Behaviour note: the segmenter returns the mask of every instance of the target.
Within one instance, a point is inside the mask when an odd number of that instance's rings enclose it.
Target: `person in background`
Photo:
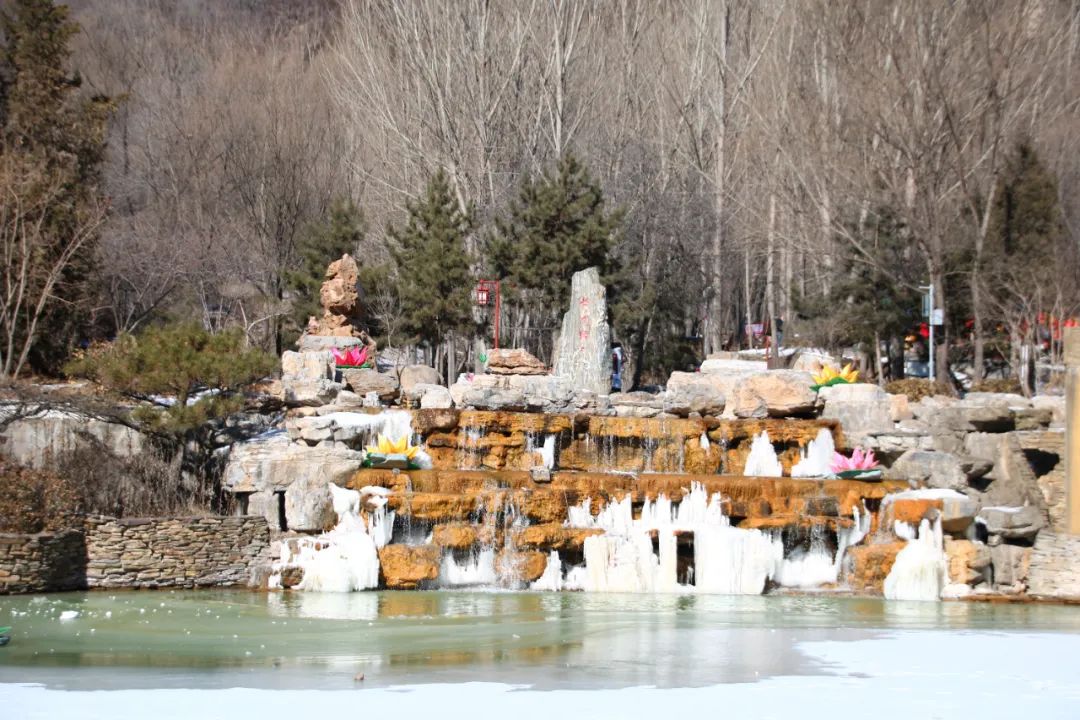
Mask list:
[[[624,363],[624,357],[622,347],[620,342],[617,341],[612,343],[612,369],[611,392],[622,392],[622,387],[621,375]]]

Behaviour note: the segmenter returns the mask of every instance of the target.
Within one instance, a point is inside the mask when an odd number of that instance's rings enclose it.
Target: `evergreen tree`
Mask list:
[[[610,251],[614,244],[622,221],[622,212],[606,213],[602,190],[572,153],[568,153],[560,159],[554,173],[546,172],[538,179],[525,181],[506,219],[497,221],[497,231],[488,244],[495,272],[519,288],[537,291],[535,301],[550,309],[563,308],[568,299],[572,273],[596,265],[609,281],[615,267]]]
[[[366,222],[362,211],[349,199],[340,198],[333,203],[328,217],[308,225],[299,242],[300,267],[294,271],[286,273],[286,279],[292,295],[292,317],[295,332],[301,331],[305,327],[309,317],[321,315],[320,290],[329,264],[347,253],[355,256],[366,232]]]
[[[1016,268],[1049,270],[1053,268],[1055,255],[1063,235],[1063,227],[1056,184],[1052,176],[1041,163],[1033,147],[1027,143],[1020,143],[1009,160],[1002,175],[991,216],[991,223],[987,249],[993,263]]]
[[[418,202],[407,204],[408,216],[403,227],[389,227],[388,232],[392,242],[391,251],[398,268],[399,281],[397,289],[401,304],[403,330],[421,340],[437,346],[454,334],[467,332],[472,328],[471,299],[473,280],[465,247],[465,240],[472,228],[471,217],[460,210],[445,173],[440,169],[430,180],[424,195]]]
[[[19,302],[6,301],[0,313],[0,330],[6,343],[0,372],[17,373],[28,360],[37,371],[54,371],[81,327],[89,319],[89,279],[96,251],[96,228],[102,221],[107,203],[97,188],[104,153],[106,121],[112,105],[106,98],[79,98],[80,78],[68,74],[69,42],[79,27],[68,20],[68,9],[46,0],[13,0],[0,15],[5,40],[0,55],[0,183],[5,197],[0,241],[4,246],[3,298],[20,297]]]

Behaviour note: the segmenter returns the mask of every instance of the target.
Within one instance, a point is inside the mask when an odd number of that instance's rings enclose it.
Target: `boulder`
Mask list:
[[[328,352],[334,349],[343,349],[364,344],[360,338],[356,337],[332,336],[312,335],[305,332],[297,342],[299,352]]]
[[[558,376],[500,375],[477,374],[461,376],[450,388],[450,394],[456,406],[487,410],[525,411],[552,414],[572,414],[580,412],[603,414],[611,407],[606,393],[602,396],[583,390],[575,390],[568,378]]]
[[[1040,411],[1048,411],[1050,414],[1050,422],[1051,426],[1059,427],[1064,425],[1065,421],[1065,399],[1061,396],[1053,396],[1039,395],[1032,398],[1031,401],[1033,410]]]
[[[316,475],[307,475],[293,481],[288,487],[285,493],[285,516],[288,530],[312,533],[330,530],[338,519],[332,505],[332,497],[325,479]]]
[[[895,428],[889,394],[876,385],[865,383],[854,383],[820,388],[819,397],[824,403],[821,417],[840,421],[847,442],[850,447],[862,446],[865,437],[872,433],[889,431]]]
[[[851,571],[847,577],[848,584],[856,592],[872,592],[878,594],[883,594],[885,580],[891,570],[897,555],[907,545],[903,540],[890,543],[869,545],[859,545],[848,549],[847,553],[851,559]]]
[[[500,576],[506,578],[510,578],[526,583],[534,582],[541,576],[547,567],[548,555],[537,551],[531,551],[515,552],[504,549],[497,557],[497,569]]]
[[[346,385],[359,396],[365,396],[369,393],[376,393],[381,401],[390,401],[397,397],[399,389],[399,382],[395,375],[388,373],[381,373],[376,370],[364,368],[365,369],[344,369],[340,372]]]
[[[607,395],[611,389],[612,361],[609,327],[607,321],[606,290],[600,279],[598,269],[593,267],[574,273],[571,282],[570,309],[564,316],[555,354],[554,374],[568,379],[572,388],[576,390],[589,390],[598,395]]]
[[[536,357],[524,349],[494,349],[488,351],[487,372],[492,374],[503,375],[547,375],[548,371],[545,365]]]
[[[519,548],[548,551],[552,550],[567,551],[582,551],[586,537],[603,534],[604,530],[596,528],[577,528],[565,527],[560,522],[527,526],[514,534],[514,545]]]
[[[764,399],[751,388],[742,384],[737,384],[733,393],[732,401],[729,405],[729,411],[732,416],[742,419],[763,419],[768,417],[768,407]]]
[[[807,372],[812,374],[816,374],[820,372],[827,366],[835,368],[839,368],[841,364],[839,360],[829,354],[818,351],[810,350],[800,350],[790,366],[792,370]]]
[[[787,370],[775,370],[749,376],[743,379],[740,386],[759,396],[764,401],[769,417],[782,417],[807,415],[813,413],[817,405],[817,395],[811,388],[813,380],[809,373]]]
[[[413,394],[419,394],[419,405],[421,409],[448,409],[453,407],[453,400],[448,389],[439,384],[420,384],[413,387]]]
[[[343,386],[334,381],[335,369],[333,357],[329,351],[309,352],[301,352],[285,351],[282,356],[282,378],[281,382],[282,400],[289,406],[316,406],[328,404],[334,401]]]
[[[668,381],[664,408],[667,412],[684,417],[693,412],[703,416],[721,416],[727,404],[727,399],[737,385],[738,376],[674,371]]]
[[[946,537],[944,541],[944,549],[947,557],[949,582],[955,584],[964,584],[974,586],[989,579],[992,557],[990,548],[982,543],[969,540]]]
[[[380,572],[384,585],[390,589],[415,589],[426,582],[438,579],[442,549],[435,545],[412,546],[408,545],[391,544],[379,549]]]
[[[283,380],[333,380],[335,376],[335,365],[333,357],[329,351],[301,352],[286,351],[282,355],[282,372]]]
[[[411,396],[414,388],[418,385],[440,385],[441,381],[439,373],[433,368],[429,366],[421,364],[414,364],[402,368],[399,378],[401,391],[407,396]]]
[[[994,583],[998,590],[1011,590],[1019,593],[1025,588],[1029,573],[1032,552],[1032,548],[1003,543],[989,548],[992,562]]]
[[[979,511],[978,522],[985,526],[987,533],[992,536],[997,535],[1010,540],[1033,541],[1038,533],[1046,524],[1044,510],[1033,506],[1021,507],[984,507]]]
[[[451,409],[430,409],[428,410],[421,410],[413,413],[413,424],[416,431],[422,435],[427,435],[433,432],[450,432],[458,426],[459,418],[459,411]]]
[[[742,360],[730,354],[718,354],[709,356],[700,366],[700,373],[705,374],[721,374],[741,377],[768,371],[768,365],[766,361],[750,360]]]
[[[989,463],[975,458],[960,457],[944,452],[916,450],[910,450],[903,453],[885,472],[885,477],[889,479],[905,480],[914,485],[922,485],[932,488],[944,488],[963,492],[969,488],[969,482],[980,477],[990,469]]]
[[[627,392],[612,393],[609,397],[609,401],[614,414],[619,417],[631,417],[644,418],[655,417],[663,413],[665,409],[665,398],[660,395],[639,391]]]
[[[890,418],[894,423],[897,423],[913,419],[914,415],[910,406],[910,401],[907,395],[899,394],[888,394]]]
[[[478,535],[477,526],[465,523],[447,523],[435,525],[432,529],[432,542],[437,546],[458,550],[469,550],[476,544]]]
[[[248,512],[253,515],[264,515],[273,528],[279,528],[279,507],[275,493],[285,491],[292,482],[308,481],[325,485],[330,482],[343,483],[360,468],[364,453],[330,446],[312,447],[291,442],[284,431],[277,430],[232,446],[222,477],[222,489],[228,492],[249,495]]]
[[[970,433],[964,437],[964,452],[992,465],[979,484],[983,492],[984,505],[1003,506],[1018,506],[1031,505],[1041,508],[1045,507],[1046,500],[1039,486],[1038,481],[1025,455],[1018,439],[1014,434],[980,433]]]

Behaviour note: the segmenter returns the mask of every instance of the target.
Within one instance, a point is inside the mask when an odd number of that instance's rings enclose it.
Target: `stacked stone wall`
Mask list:
[[[86,587],[86,547],[84,533],[78,530],[29,534],[0,534],[0,594],[8,594],[42,592],[54,590],[72,590]]]
[[[252,569],[269,545],[269,526],[263,517],[208,517],[144,519],[87,518],[83,529],[31,535],[0,535],[0,594],[40,592],[90,588],[184,588],[247,585]]]

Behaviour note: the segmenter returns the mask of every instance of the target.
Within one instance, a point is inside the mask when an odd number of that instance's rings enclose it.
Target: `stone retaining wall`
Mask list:
[[[1037,536],[1031,558],[1028,585],[1028,593],[1034,596],[1063,599],[1080,599],[1080,537],[1044,531]]]
[[[0,594],[36,592],[85,588],[143,588],[232,586],[248,584],[252,569],[269,545],[269,526],[262,516],[147,519],[86,518],[84,529],[32,535],[0,535]]]
[[[0,534],[0,594],[43,592],[53,590],[72,590],[86,587],[86,549],[84,533],[78,530],[67,530],[54,533],[49,532],[33,534]]]

